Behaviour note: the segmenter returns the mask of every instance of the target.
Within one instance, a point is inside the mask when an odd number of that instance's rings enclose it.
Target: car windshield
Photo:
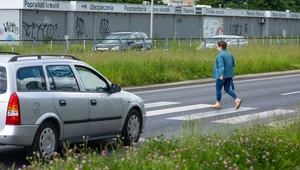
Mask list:
[[[119,39],[120,41],[120,38],[122,43],[126,43],[130,37],[131,34],[127,34],[129,33],[125,34],[110,34],[102,41],[100,42],[103,44],[119,44]]]
[[[221,38],[209,38],[207,39],[206,40],[206,44],[216,44],[223,39]]]

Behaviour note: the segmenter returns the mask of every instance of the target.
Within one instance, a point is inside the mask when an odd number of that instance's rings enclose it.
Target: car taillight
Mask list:
[[[6,125],[19,125],[21,124],[20,109],[19,99],[17,94],[15,93],[13,93],[10,98],[9,101],[7,111],[6,121]]]

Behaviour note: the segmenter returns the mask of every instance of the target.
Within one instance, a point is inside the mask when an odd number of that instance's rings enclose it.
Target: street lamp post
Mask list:
[[[154,2],[153,1],[155,0],[151,0],[151,7],[150,22],[150,35],[149,35],[152,42],[153,34],[153,6]]]

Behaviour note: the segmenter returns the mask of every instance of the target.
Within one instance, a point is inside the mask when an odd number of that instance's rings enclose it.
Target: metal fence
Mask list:
[[[95,45],[99,43],[100,40],[86,40],[71,39],[67,40],[18,40],[8,41],[0,40],[0,51],[8,51],[17,52],[21,50],[28,52],[36,52],[38,51],[51,53],[50,52],[68,53],[71,52],[95,52]],[[152,50],[161,50],[165,51],[172,50],[183,50],[187,51],[192,50],[199,50],[199,46],[204,43],[204,47],[200,50],[205,50],[206,48],[204,38],[193,38],[171,39],[165,38],[167,39],[152,39]],[[299,36],[283,37],[273,37],[265,37],[251,38],[245,37],[247,41],[247,46],[272,46],[299,45]],[[242,47],[238,43],[237,47]],[[145,42],[145,40],[142,41]]]

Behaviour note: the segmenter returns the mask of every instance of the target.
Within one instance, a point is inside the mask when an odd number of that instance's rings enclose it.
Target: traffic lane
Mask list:
[[[292,75],[290,76],[283,76],[268,78],[259,79],[245,80],[235,81],[236,94],[244,100],[243,105],[245,101],[248,105],[253,105],[257,107],[263,107],[267,104],[271,106],[274,101],[274,106],[279,105],[285,106],[291,103],[299,101],[299,97],[300,93],[282,96],[281,94],[300,90],[300,75]],[[183,103],[192,104],[200,103],[211,104],[215,103],[215,84],[206,84],[204,85],[190,86],[166,89],[147,91],[139,92],[135,92],[135,94],[141,97],[147,103],[162,101],[173,101],[177,102],[179,101]],[[234,104],[232,100],[227,99],[228,95],[222,92],[222,105],[227,103]]]
[[[292,76],[288,76],[253,80],[236,81],[236,93],[244,99],[242,107],[251,107],[256,108],[255,112],[261,112],[278,108],[295,109],[294,105],[300,102],[300,93],[293,93],[289,95],[281,95],[286,92],[291,91],[299,91],[299,75]],[[215,97],[214,84],[210,85],[205,85],[171,89],[159,90],[137,93],[143,98],[142,94],[146,99],[145,103],[164,101],[181,102],[182,105],[203,104],[215,103]],[[173,113],[162,115],[148,117],[144,135],[156,135],[165,132],[179,131],[183,121],[172,121],[167,119],[168,117],[173,116],[185,115],[197,113],[198,111],[193,110],[183,113]],[[224,93],[223,94],[221,110],[234,107],[235,104],[231,97]],[[210,119],[203,119],[203,123],[206,127],[210,127],[211,124]],[[253,111],[240,113],[242,115],[251,114]],[[180,105],[171,105],[163,108],[177,107]],[[205,109],[200,112],[205,112],[212,111],[212,109]],[[151,111],[157,108],[151,108],[146,111]],[[211,127],[214,128],[219,125],[215,124]],[[153,97],[154,95],[159,97]]]

